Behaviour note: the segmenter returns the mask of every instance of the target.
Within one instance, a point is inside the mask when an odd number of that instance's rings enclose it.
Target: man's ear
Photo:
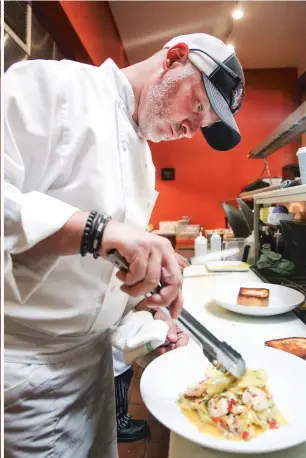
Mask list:
[[[174,63],[179,62],[183,63],[187,61],[188,57],[189,49],[188,45],[184,43],[179,43],[175,45],[168,49],[166,56],[165,65],[167,69],[171,68],[172,67]]]

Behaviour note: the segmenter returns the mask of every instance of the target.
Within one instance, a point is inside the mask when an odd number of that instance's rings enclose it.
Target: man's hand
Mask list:
[[[177,253],[175,253],[175,257],[176,257],[178,263],[181,270],[182,273],[186,267],[190,266],[190,264],[187,258]]]
[[[161,290],[159,294],[154,294],[146,300],[148,306],[168,306],[172,317],[177,319],[182,308],[182,295],[181,291],[182,277],[179,266],[174,254],[171,244],[166,238],[140,230],[129,225],[114,221],[110,221],[107,226],[104,232],[100,254],[102,257],[107,258],[107,251],[111,249],[117,249],[120,254],[126,259],[130,267],[129,272],[118,272],[117,277],[124,283],[121,288],[127,294],[135,297],[144,295],[151,292],[158,284],[162,280],[165,286]]]
[[[161,347],[157,348],[154,352],[155,354],[160,355],[167,352],[177,348],[185,346],[188,344],[189,338],[160,308],[155,314],[154,317],[155,320],[160,320],[164,321],[168,324],[169,328],[167,338],[170,343],[166,346]]]

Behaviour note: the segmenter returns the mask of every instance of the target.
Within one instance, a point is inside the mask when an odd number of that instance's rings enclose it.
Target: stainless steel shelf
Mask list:
[[[306,202],[306,185],[297,186],[264,192],[256,194],[253,197],[255,204],[267,204],[286,203],[295,202],[297,201],[302,202]]]
[[[306,102],[303,102],[300,106],[281,123],[273,132],[260,143],[249,153],[248,157],[254,159],[260,158],[264,158],[270,155],[279,149],[295,139],[299,137],[306,132]]]

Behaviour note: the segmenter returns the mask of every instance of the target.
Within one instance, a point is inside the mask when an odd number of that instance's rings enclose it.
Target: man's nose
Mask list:
[[[192,119],[185,119],[182,124],[182,128],[183,136],[187,138],[192,138],[196,133],[200,126],[200,122],[198,120]]]

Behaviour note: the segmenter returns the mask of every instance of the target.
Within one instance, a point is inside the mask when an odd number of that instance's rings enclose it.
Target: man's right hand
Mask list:
[[[182,277],[178,263],[174,255],[174,251],[169,241],[163,237],[143,231],[126,224],[114,221],[110,221],[107,226],[103,236],[102,245],[100,253],[102,257],[107,258],[107,252],[111,249],[117,249],[120,254],[124,257],[129,264],[130,268],[129,272],[118,272],[117,276],[123,283],[121,289],[129,295],[135,297],[145,295],[154,289],[162,279],[164,285],[159,294],[155,294],[147,299],[147,306],[168,306],[172,317],[177,319],[182,308],[182,295],[181,291]]]

